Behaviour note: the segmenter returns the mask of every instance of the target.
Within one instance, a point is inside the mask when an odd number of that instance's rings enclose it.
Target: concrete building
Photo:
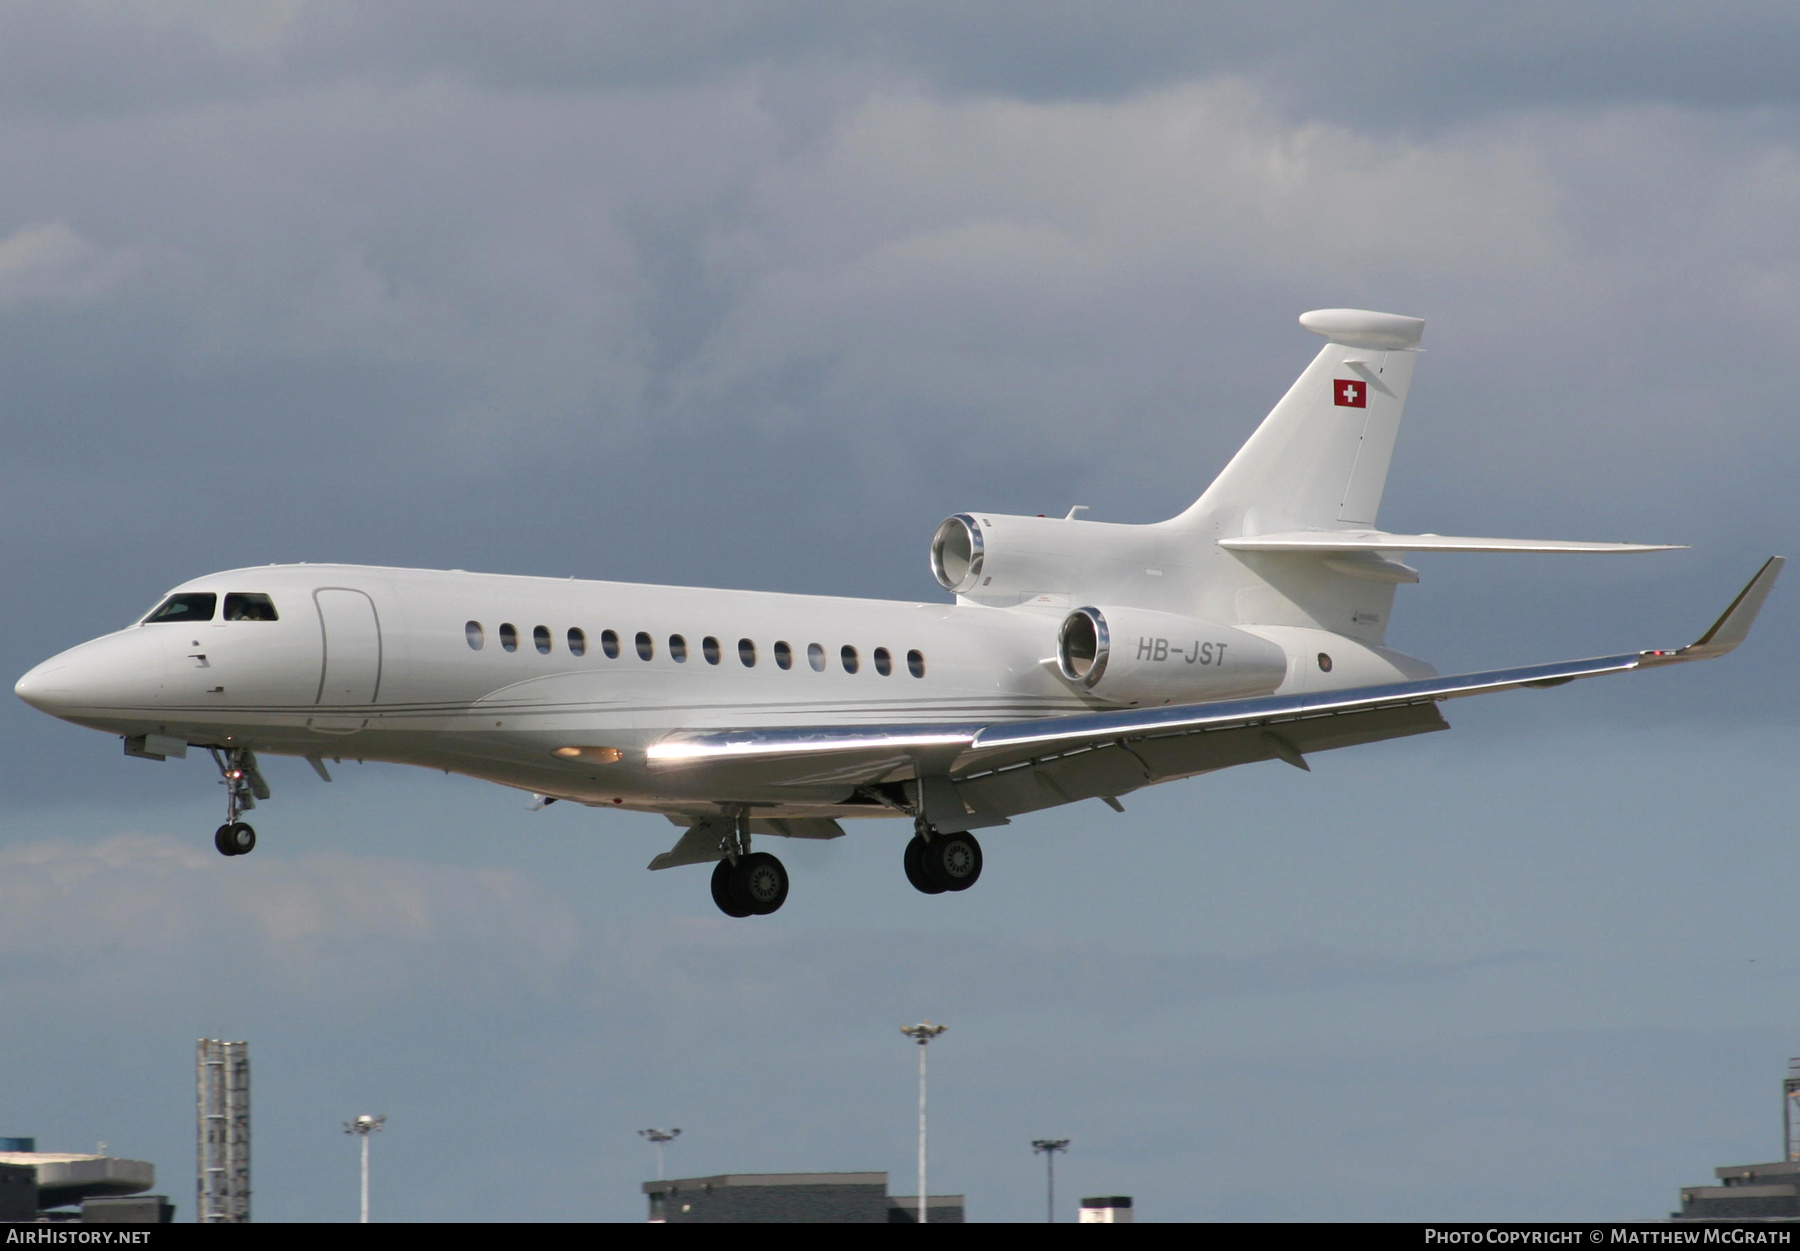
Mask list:
[[[1704,1219],[1784,1218],[1800,1220],[1800,1162],[1778,1162],[1720,1167],[1714,1170],[1719,1185],[1683,1188],[1681,1192],[1681,1210],[1670,1214],[1672,1219]]]
[[[646,1182],[641,1187],[648,1198],[650,1222],[661,1223],[914,1223],[918,1207],[914,1196],[889,1196],[887,1172],[724,1175]],[[932,1223],[963,1223],[964,1196],[936,1195],[929,1197],[927,1211]]]
[[[32,1138],[0,1138],[0,1220],[9,1221],[162,1222],[172,1219],[173,1207],[164,1196],[142,1194],[155,1184],[155,1170],[151,1163],[96,1154],[39,1152]]]
[[[1134,1223],[1133,1199],[1129,1196],[1102,1196],[1082,1198],[1077,1223]]]
[[[35,1169],[25,1165],[0,1164],[0,1223],[30,1222],[37,1219],[38,1211]]]

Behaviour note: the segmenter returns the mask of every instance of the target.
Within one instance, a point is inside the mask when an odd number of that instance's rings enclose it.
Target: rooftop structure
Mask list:
[[[1129,1196],[1103,1196],[1084,1198],[1081,1202],[1078,1223],[1134,1223],[1133,1199]]]
[[[38,1208],[52,1208],[73,1205],[91,1197],[130,1195],[145,1191],[155,1184],[155,1167],[149,1162],[89,1154],[0,1151],[0,1165],[28,1166],[34,1169]]]
[[[1782,1161],[1759,1164],[1724,1166],[1714,1170],[1719,1183],[1715,1186],[1686,1187],[1681,1190],[1682,1210],[1670,1214],[1672,1219],[1800,1218],[1800,1162]]]
[[[642,1187],[649,1200],[649,1220],[658,1223],[917,1223],[917,1202],[914,1196],[888,1196],[888,1174],[884,1172],[719,1175],[645,1182]],[[931,1222],[962,1223],[964,1216],[964,1197],[959,1195],[930,1195],[927,1210]]]
[[[157,1223],[173,1220],[173,1207],[163,1195],[141,1194],[155,1183],[155,1169],[149,1162],[119,1158],[101,1154],[38,1152],[32,1138],[0,1138],[0,1222],[11,1223],[48,1221],[90,1223],[110,1222]],[[67,1210],[79,1204],[79,1213]]]

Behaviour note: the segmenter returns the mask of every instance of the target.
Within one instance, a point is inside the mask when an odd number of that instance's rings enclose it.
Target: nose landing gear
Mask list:
[[[222,855],[231,856],[246,854],[255,848],[256,836],[253,827],[244,822],[229,822],[220,826],[215,833],[215,847]]]
[[[246,854],[254,849],[257,835],[250,825],[239,820],[242,813],[254,807],[258,799],[269,799],[270,791],[258,768],[253,752],[246,748],[213,748],[209,750],[221,774],[221,783],[227,787],[227,821],[215,831],[215,847],[222,855],[235,856]]]

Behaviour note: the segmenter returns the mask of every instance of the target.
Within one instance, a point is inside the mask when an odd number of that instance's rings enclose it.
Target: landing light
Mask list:
[[[584,760],[593,763],[609,764],[616,763],[622,759],[624,753],[619,748],[607,746],[565,746],[553,750],[552,754],[560,758]]]

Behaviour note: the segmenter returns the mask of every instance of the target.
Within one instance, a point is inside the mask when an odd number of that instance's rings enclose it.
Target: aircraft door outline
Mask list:
[[[352,588],[328,587],[315,589],[313,597],[320,619],[322,642],[321,670],[316,705],[366,705],[375,703],[379,690],[382,660],[382,643],[378,614],[372,599],[364,592]]]

